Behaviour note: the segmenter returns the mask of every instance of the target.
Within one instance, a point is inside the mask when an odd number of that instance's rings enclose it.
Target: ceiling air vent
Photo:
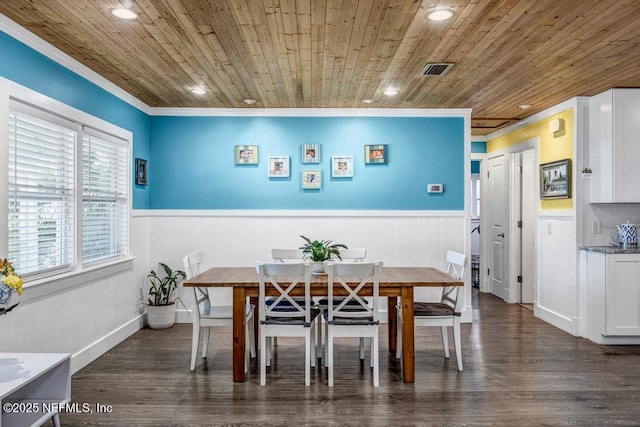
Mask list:
[[[428,63],[421,72],[421,76],[442,76],[445,74],[453,67],[454,63]]]

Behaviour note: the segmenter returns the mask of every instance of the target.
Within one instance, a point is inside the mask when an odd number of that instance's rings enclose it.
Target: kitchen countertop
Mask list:
[[[640,248],[637,247],[633,248],[628,248],[626,249],[621,247],[611,246],[579,246],[580,250],[603,253],[608,254],[640,254]]]

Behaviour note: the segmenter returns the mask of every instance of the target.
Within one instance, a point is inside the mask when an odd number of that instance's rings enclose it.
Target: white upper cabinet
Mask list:
[[[638,183],[640,179],[640,89],[611,89],[591,98],[590,105],[589,132],[589,166],[592,171],[590,183],[590,203],[617,203],[640,202],[640,187]]]

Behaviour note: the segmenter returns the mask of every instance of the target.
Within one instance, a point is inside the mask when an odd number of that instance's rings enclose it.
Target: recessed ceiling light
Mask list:
[[[399,93],[399,91],[395,89],[388,89],[384,91],[383,90],[383,94],[387,96],[393,96]]]
[[[138,14],[132,10],[131,9],[123,8],[116,8],[111,10],[111,13],[115,16],[122,19],[131,20],[138,18]]]
[[[443,21],[451,18],[454,14],[453,10],[447,9],[439,9],[428,13],[426,18],[432,21]]]
[[[207,93],[206,90],[203,89],[199,87],[198,87],[191,90],[192,93],[198,95],[203,95]]]
[[[374,102],[374,99],[366,99],[362,100],[362,103],[370,104]]]
[[[518,108],[525,110],[531,107],[531,104],[523,104],[518,106],[520,107]]]
[[[244,99],[243,102],[249,105],[255,104],[256,102],[256,100],[255,99],[247,98],[248,99]]]

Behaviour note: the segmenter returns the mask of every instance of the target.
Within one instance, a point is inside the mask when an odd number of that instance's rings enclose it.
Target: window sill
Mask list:
[[[44,278],[33,281],[25,284],[23,294],[20,298],[20,302],[24,303],[77,287],[87,283],[92,282],[129,270],[133,270],[133,261],[136,257],[129,256],[109,263],[88,267],[70,272]]]

